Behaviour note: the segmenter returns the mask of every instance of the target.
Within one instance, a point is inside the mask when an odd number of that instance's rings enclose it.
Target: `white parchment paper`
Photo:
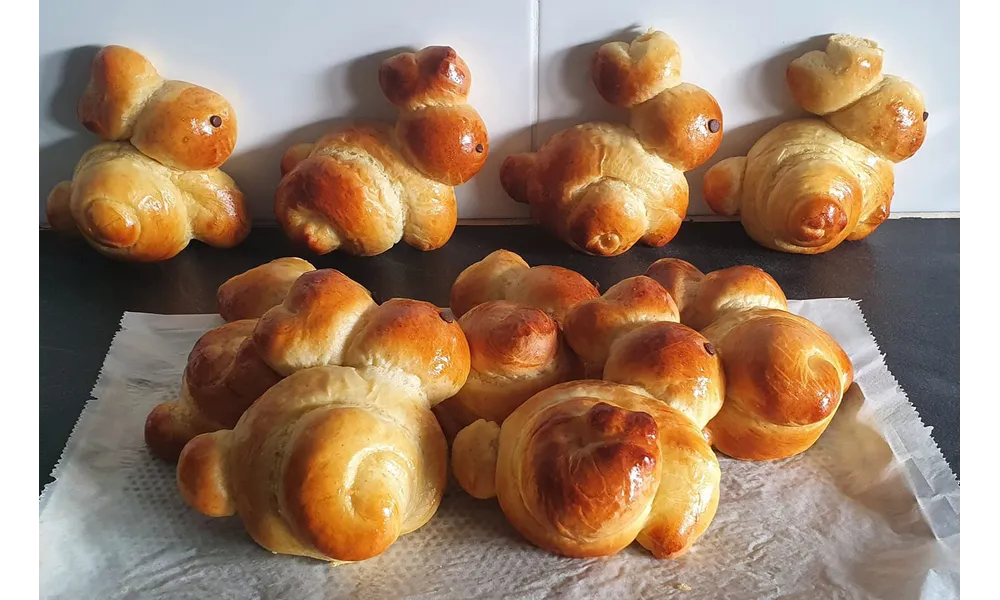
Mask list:
[[[857,303],[843,298],[790,302],[792,309],[823,327],[841,343],[856,367],[856,380],[827,431],[813,448],[797,457],[769,463],[740,462],[721,456],[722,488],[718,513],[708,531],[687,555],[674,561],[658,561],[636,544],[615,556],[598,559],[568,559],[548,554],[524,542],[505,521],[496,501],[474,501],[451,484],[435,517],[424,528],[397,541],[386,553],[370,561],[335,567],[308,559],[273,555],[257,546],[244,531],[238,518],[208,519],[187,508],[176,490],[173,467],[150,457],[143,444],[143,423],[153,405],[177,395],[187,354],[200,335],[223,321],[216,315],[171,316],[125,313],[93,392],[54,473],[56,479],[40,497],[40,585],[42,598],[363,598],[867,598],[957,598],[959,594],[959,485],[923,423],[886,367]]]

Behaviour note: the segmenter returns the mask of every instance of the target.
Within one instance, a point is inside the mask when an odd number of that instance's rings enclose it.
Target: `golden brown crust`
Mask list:
[[[64,184],[49,197],[51,211],[64,215],[66,194],[69,193],[68,210],[79,231],[92,247],[112,258],[145,262],[169,259],[185,248],[192,238],[220,247],[229,247],[242,241],[249,232],[249,219],[242,194],[231,179],[220,171],[186,172],[168,168],[139,152],[130,144],[122,142],[97,144],[80,158],[68,191]]]
[[[130,140],[140,151],[167,166],[182,170],[205,170],[220,167],[228,158],[234,149],[238,132],[235,113],[226,99],[211,90],[185,82],[163,80],[149,61],[136,51],[120,46],[107,46],[98,52],[92,63],[90,80],[78,104],[78,118],[87,129],[107,140]]]
[[[739,215],[748,235],[758,243],[771,249],[800,254],[817,254],[831,250],[845,240],[862,240],[888,218],[894,189],[893,163],[908,159],[921,148],[926,134],[924,99],[915,86],[897,77],[882,74],[882,50],[871,40],[840,34],[831,37],[825,50],[809,52],[791,62],[786,75],[791,94],[802,107],[824,118],[789,120],[767,133],[752,147],[747,157],[734,157],[716,164],[706,172],[703,187],[707,203],[716,214]]]
[[[882,73],[883,52],[874,41],[844,34],[839,34],[830,37],[825,50],[809,52],[791,62],[786,70],[786,80],[792,96],[798,105],[813,114],[824,115],[840,109],[852,103],[869,91],[880,81]]]
[[[422,251],[438,249],[450,239],[458,219],[453,186],[465,183],[481,169],[489,153],[488,131],[480,116],[465,100],[472,80],[468,67],[452,48],[440,46],[396,55],[383,62],[379,72],[379,82],[386,97],[401,109],[395,127],[379,123],[355,123],[333,130],[314,145],[299,144],[288,149],[281,161],[282,180],[275,197],[275,216],[289,237],[321,255],[340,248],[352,254],[366,256],[380,254],[401,240]]]
[[[694,418],[703,425],[710,418],[705,433],[718,450],[739,459],[766,460],[791,456],[809,448],[827,427],[854,375],[849,357],[831,336],[808,320],[788,312],[786,297],[774,279],[760,269],[745,264],[704,274],[689,263],[676,259],[659,259],[646,271],[672,294],[680,307],[681,322],[702,331],[680,336],[678,342],[688,349],[669,349],[664,339],[644,345],[639,338],[651,325],[614,345],[605,373],[607,379],[643,386],[655,396],[664,399],[657,386],[667,380],[656,373],[658,351],[670,356],[674,370],[684,364],[683,355],[694,358],[705,352],[701,366],[708,372],[716,373],[721,360],[720,382],[714,396],[720,396],[724,380],[725,400],[716,414],[705,412]],[[685,392],[691,389],[682,383],[679,405],[670,405],[692,415],[713,402],[687,402]],[[678,371],[694,373],[697,367]],[[659,324],[662,330],[671,324]]]
[[[112,45],[103,48],[97,53],[91,63],[90,78],[77,106],[77,118],[88,130],[106,140],[127,140],[131,135],[136,117],[149,97],[164,81],[150,62],[138,52],[122,46]]]
[[[182,398],[177,401],[164,402],[154,407],[147,417],[144,426],[144,440],[152,455],[162,460],[170,462],[176,461],[184,448],[192,439],[201,434],[223,429],[223,425],[213,422],[202,415],[187,397],[187,391],[182,389]]]
[[[591,378],[601,378],[611,345],[623,335],[648,323],[679,320],[679,312],[676,304],[668,292],[654,280],[644,275],[626,279],[609,288],[601,297],[579,303],[570,310],[565,318],[563,327],[567,341],[576,354],[583,359],[587,376]]]
[[[167,166],[182,170],[205,170],[217,168],[228,159],[235,147],[238,129],[235,111],[221,95],[202,87],[182,82],[167,81],[153,94],[137,117],[131,141],[140,151]]]
[[[763,245],[783,251],[808,254],[824,252],[834,248],[854,232],[865,217],[864,228],[876,221],[879,213],[887,213],[893,187],[891,163],[817,119],[802,119],[783,123],[762,137],[749,152],[743,184],[744,193],[740,209],[744,226],[750,236]]]
[[[692,329],[677,322],[663,321],[646,324],[618,338],[611,347],[603,373],[603,380],[641,387],[657,399],[689,417],[700,430],[720,411],[725,395],[725,379],[719,354],[709,340]]]
[[[845,352],[827,333],[809,321],[786,311],[759,308],[745,311],[733,311],[706,328],[703,333],[718,348],[726,375],[726,400],[720,412],[708,426],[714,445],[721,451],[735,458],[754,460],[768,460],[788,457],[807,450],[825,430],[838,407],[843,394],[853,381],[853,366]]]
[[[563,338],[560,326],[568,311],[578,303],[598,297],[597,287],[575,271],[553,266],[530,266],[517,254],[504,250],[498,250],[463,270],[452,286],[450,302],[452,312],[460,317],[460,324],[470,344],[472,368],[464,387],[435,410],[449,440],[459,431],[479,419],[500,422],[529,397],[551,385],[583,376],[583,367]]]
[[[480,419],[462,429],[454,439],[451,457],[452,470],[461,488],[476,499],[488,499],[496,496],[496,467],[500,430],[500,426],[494,422]]]
[[[717,214],[727,216],[739,215],[743,192],[743,179],[746,169],[747,157],[730,157],[715,164],[706,171],[703,178],[703,196],[710,209]]]
[[[313,143],[299,143],[288,148],[282,158],[280,165],[280,174],[282,178],[290,172],[301,162],[309,157],[316,145]]]
[[[122,46],[108,46],[99,51],[92,63],[90,80],[77,106],[78,117],[87,129],[108,140],[130,140],[125,142],[99,144],[83,155],[77,165],[72,182],[61,182],[50,195],[46,212],[59,231],[78,231],[92,247],[112,258],[145,262],[169,259],[184,249],[192,238],[224,249],[239,244],[249,233],[250,221],[243,194],[232,179],[217,169],[230,155],[236,143],[237,129],[235,113],[224,97],[203,87],[179,81],[164,81],[143,55]]]
[[[187,503],[203,514],[213,517],[225,517],[235,514],[236,508],[227,479],[229,441],[231,437],[229,430],[200,434],[184,446],[178,460],[177,481],[179,490]]]
[[[576,249],[592,255],[613,256],[626,252],[637,242],[660,248],[675,237],[688,208],[688,185],[683,172],[704,163],[718,149],[722,136],[722,113],[717,102],[708,92],[694,85],[680,83],[680,51],[668,35],[652,30],[636,38],[630,45],[619,42],[604,44],[593,57],[592,74],[597,89],[610,103],[632,108],[630,127],[600,123],[585,123],[556,133],[535,153],[512,155],[503,162],[500,175],[503,188],[516,201],[531,204],[533,216],[556,236]]]
[[[393,373],[415,378],[427,401],[432,407],[457,393],[465,383],[470,369],[470,352],[468,343],[458,323],[431,303],[408,299],[394,298],[365,313],[358,323],[356,332],[345,351],[344,364],[364,371],[371,370],[388,377]]]
[[[271,309],[261,318],[253,333],[254,346],[264,360],[279,373],[286,375],[307,368],[324,365],[345,365],[386,378],[392,378],[401,386],[418,388],[432,406],[456,393],[464,384],[469,372],[469,348],[459,324],[430,303],[398,298],[377,306],[366,289],[336,270],[322,269],[305,273],[296,280],[282,304]]]
[[[501,426],[496,463],[496,490],[499,502],[510,523],[528,540],[545,549],[571,557],[601,556],[615,553],[637,539],[657,557],[677,556],[687,550],[711,523],[718,502],[719,464],[699,430],[688,418],[635,387],[600,381],[587,380],[560,384],[539,393],[518,408]],[[465,430],[460,434],[454,451],[476,455],[468,460],[488,471],[489,446],[472,444]],[[483,421],[472,426],[482,433]],[[468,481],[466,469],[458,482]]]
[[[515,201],[526,204],[530,202],[530,197],[528,189],[529,182],[534,178],[532,171],[535,163],[535,153],[529,152],[525,153],[512,154],[506,157],[501,165],[500,176],[501,185],[507,194]]]
[[[717,270],[706,275],[691,264],[680,259],[667,258],[654,261],[645,274],[662,285],[675,301],[680,311],[680,322],[696,330],[700,330],[716,320],[727,311],[758,307],[787,310],[787,300],[780,286],[770,275],[761,269],[748,265],[741,265]]]
[[[316,269],[311,263],[296,257],[283,257],[253,268],[229,279],[218,288],[217,297],[220,316],[227,321],[260,318],[269,309],[282,303],[297,278],[304,273]]]
[[[465,102],[471,86],[471,72],[468,66],[453,48],[445,46],[429,46],[417,52],[406,52],[398,54],[385,60],[380,67],[378,74],[380,88],[388,100],[401,108],[412,109],[423,106],[434,105],[460,104]]]
[[[703,164],[719,149],[723,136],[723,116],[720,106],[713,96],[704,89],[689,83],[682,83],[663,91],[649,101],[632,108],[630,119],[630,127],[637,132],[640,140],[644,146],[681,171],[689,171]]]
[[[464,104],[456,106],[429,106],[401,113],[396,125],[396,136],[405,155],[411,164],[428,177],[444,184],[452,186],[463,184],[476,175],[485,163],[489,153],[489,141],[485,124],[473,107]]]
[[[257,319],[235,321],[208,331],[196,343],[189,355],[182,381],[180,399],[163,403],[154,408],[147,419],[145,427],[145,441],[153,454],[165,460],[175,461],[186,443],[199,434],[233,427],[246,409],[265,391],[282,378],[259,358],[251,338]]]
[[[578,410],[566,410],[538,418],[524,447],[526,467],[522,472],[522,490],[533,499],[532,507],[553,529],[586,539],[637,520],[646,510],[658,487],[661,470],[657,423],[646,413],[628,411],[609,404],[599,402]],[[621,548],[600,549],[597,554]],[[589,548],[579,553],[584,556],[590,553]]]
[[[301,369],[328,364],[343,364],[345,350],[363,315],[377,306],[367,290],[337,270],[321,269],[305,273],[296,280],[282,303],[266,312],[253,332],[254,344],[263,359],[278,372],[286,376]]]
[[[389,380],[365,377],[353,368],[330,366],[306,369],[289,376],[266,392],[246,413],[234,430],[197,437],[182,455],[178,469],[181,492],[192,507],[213,517],[223,511],[211,511],[224,496],[257,542],[272,552],[299,555],[330,561],[362,560],[379,554],[399,536],[425,525],[439,505],[446,481],[447,446],[425,400],[411,388],[396,386]],[[240,460],[219,460],[227,453]]]
[[[630,44],[611,42],[602,45],[594,55],[591,66],[591,75],[597,91],[610,104],[623,107],[633,107],[649,100],[664,90],[680,84],[681,60],[680,50],[675,41],[663,32],[650,30],[634,39]]]
[[[324,365],[347,365],[371,379],[388,380],[429,407],[456,393],[464,384],[469,372],[469,348],[458,323],[429,303],[398,298],[377,306],[366,289],[336,270],[307,270],[294,281],[284,298],[260,318],[233,321],[208,332],[199,339],[190,353],[182,382],[181,399],[157,406],[147,419],[146,440],[152,451],[163,459],[174,460],[185,443],[200,433],[234,427],[250,405],[283,377],[307,368]],[[305,261],[283,259],[247,272],[243,279],[234,278],[228,291],[238,296],[275,290],[272,276],[285,277],[277,270],[311,268]]]
[[[536,393],[557,383],[578,378],[583,375],[582,367],[563,339],[557,323],[544,311],[506,301],[492,301],[477,305],[458,320],[470,348],[471,368],[467,381],[458,393],[435,407],[435,413],[448,439],[452,439],[459,431],[480,419],[500,423],[519,405]]]
[[[925,107],[922,95],[914,85],[895,76],[885,76],[877,86],[854,103],[838,111],[826,115],[825,120],[846,137],[868,148],[889,161],[900,162],[913,156],[923,144],[926,134]]]
[[[255,318],[233,322],[211,330],[200,338],[189,355],[183,383],[194,405],[200,413],[212,421],[229,428],[233,427],[248,406],[258,397],[281,378],[258,355],[251,337],[258,322]]]
[[[391,203],[392,183],[380,173],[370,169],[364,161],[355,159],[337,159],[327,156],[312,156],[300,162],[281,182],[275,196],[275,214],[284,231],[294,242],[304,245],[317,254],[326,254],[340,247],[355,255],[367,256],[376,255],[392,247],[402,236],[402,207]]]
[[[525,306],[539,309],[550,315],[557,323],[561,323],[567,311],[577,303],[598,297],[599,293],[594,285],[580,274],[558,266],[542,266],[530,267],[518,254],[502,249],[494,252],[463,270],[453,284],[450,295],[450,306],[453,313],[460,318],[476,305],[493,300],[506,300]]]
[[[688,187],[683,172],[644,148],[634,131],[624,126],[599,123],[587,123],[561,131],[548,140],[530,160],[523,155],[508,159],[502,169],[502,183],[509,194],[517,198],[526,196],[534,217],[562,240],[579,250],[596,255],[611,256],[623,253],[639,241],[657,246],[667,243],[677,232],[688,207]]]
[[[47,199],[46,206],[46,216],[48,224],[53,230],[66,234],[78,234],[79,230],[73,218],[71,206],[72,182],[63,181],[54,186]]]

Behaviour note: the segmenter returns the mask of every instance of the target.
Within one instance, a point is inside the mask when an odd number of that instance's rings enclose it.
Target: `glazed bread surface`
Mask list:
[[[361,561],[383,553],[397,538],[424,525],[435,512],[445,489],[448,445],[431,408],[462,389],[470,369],[469,346],[456,320],[428,302],[396,298],[377,305],[367,290],[335,269],[307,270],[298,277],[283,300],[255,321],[235,321],[205,335],[220,342],[202,344],[217,349],[215,362],[201,369],[190,363],[184,384],[192,399],[201,401],[193,386],[196,375],[236,366],[243,353],[271,372],[275,382],[242,407],[232,401],[213,403],[211,413],[199,405],[199,414],[226,428],[208,427],[185,444],[178,459],[177,476],[180,493],[193,508],[213,518],[238,514],[253,539],[272,552],[305,556],[334,562]],[[244,337],[238,343],[221,335],[226,328]],[[260,372],[251,368],[237,381],[247,382]],[[257,288],[247,284],[242,291],[252,293]]]
[[[182,251],[193,238],[216,247],[229,248],[241,243],[249,233],[250,220],[244,196],[233,180],[219,169],[235,149],[238,128],[235,113],[228,101],[216,92],[190,83],[163,79],[149,61],[137,51],[121,46],[103,47],[92,61],[90,79],[77,105],[77,117],[88,130],[106,140],[85,153],[76,166],[72,180],[58,183],[49,194],[46,205],[47,220],[54,230],[81,236],[99,252],[114,259],[145,262],[167,260]]]
[[[851,360],[833,337],[812,322],[789,312],[785,295],[775,280],[764,271],[748,265],[734,266],[705,274],[686,261],[670,258],[658,260],[649,267],[647,274],[661,283],[677,300],[682,322],[698,330],[721,360],[725,383],[725,399],[717,413],[707,424],[707,435],[718,450],[734,458],[753,460],[769,460],[789,457],[809,449],[827,428],[854,376]]]
[[[297,257],[283,257],[253,268],[229,279],[218,288],[217,295],[220,316],[227,321],[259,318],[271,308],[282,303],[298,277],[304,273],[316,269],[311,263]]]
[[[452,47],[434,46],[415,52],[404,52],[383,61],[377,76],[384,95],[400,110],[396,124],[357,122],[337,127],[314,144],[298,144],[288,149],[281,162],[282,179],[275,196],[275,216],[289,238],[320,255],[339,249],[355,255],[370,256],[382,253],[400,241],[423,251],[438,249],[450,239],[457,222],[457,209],[453,187],[467,182],[483,167],[489,152],[488,132],[481,116],[466,102],[471,83],[470,68]]]
[[[298,555],[334,562],[361,561],[380,554],[399,537],[426,524],[438,507],[445,484],[447,452],[446,443],[425,399],[391,382],[363,377],[357,369],[335,366],[308,368],[289,376],[266,392],[248,411],[234,428],[198,436],[185,447],[178,464],[178,485],[186,501],[199,512],[216,517],[238,514],[252,539],[274,553]]]
[[[889,217],[894,190],[893,164],[911,158],[925,142],[927,113],[920,90],[902,78],[882,73],[883,51],[875,41],[844,34],[833,35],[824,50],[813,50],[790,62],[786,72],[787,85],[796,104],[821,118],[797,119],[778,125],[754,144],[748,155],[723,159],[705,172],[703,186],[706,202],[716,214],[739,216],[749,236],[764,247],[792,253],[813,254],[827,252],[846,240],[864,239]]]
[[[518,406],[537,392],[561,382],[582,378],[585,374],[581,361],[568,344],[563,332],[564,320],[576,305],[598,297],[596,286],[578,273],[561,267],[544,265],[531,267],[517,254],[504,250],[497,250],[462,271],[452,286],[450,297],[451,310],[456,316],[470,346],[471,370],[465,386],[454,396],[434,409],[449,441],[463,428],[481,419],[499,424]]]
[[[432,407],[461,389],[469,373],[469,347],[458,324],[448,315],[427,302],[397,298],[378,305],[364,287],[334,269],[308,270],[297,278],[284,299],[259,318],[231,322],[205,334],[192,351],[183,377],[180,398],[156,406],[147,420],[146,443],[156,455],[167,460],[176,460],[181,447],[198,433],[233,427],[240,416],[266,389],[294,372],[315,366],[340,365],[356,368],[366,377],[391,380],[404,387],[418,387]],[[236,307],[250,304],[236,292],[256,293],[260,288],[245,283],[260,282],[261,270],[245,272],[241,285],[227,288]],[[264,266],[273,270],[275,262]]]
[[[629,126],[596,122],[580,124],[555,134],[536,152],[510,155],[501,166],[501,183],[511,199],[531,205],[533,217],[574,249],[594,255],[613,256],[625,252],[638,242],[657,247],[667,244],[676,234],[687,212],[689,189],[684,173],[707,161],[718,149],[722,136],[722,112],[716,100],[704,89],[680,80],[681,56],[676,42],[665,33],[652,30],[635,38],[630,44],[615,41],[601,46],[593,57],[591,75],[597,91],[608,103],[631,109]]]
[[[178,254],[193,239],[221,248],[233,247],[244,240],[250,229],[250,219],[242,192],[230,177],[218,169],[202,171],[182,171],[166,166],[144,154],[128,142],[106,142],[94,146],[82,156],[75,169],[72,181],[59,183],[49,195],[46,209],[49,222],[54,229],[83,237],[88,244],[103,254],[115,259],[144,262],[166,260]]]
[[[463,488],[482,498],[494,492],[507,519],[530,542],[548,551],[571,557],[605,556],[616,553],[636,540],[658,558],[672,558],[684,554],[709,526],[718,505],[720,472],[716,457],[694,422],[635,387],[602,381],[584,380],[560,384],[538,393],[512,413],[498,431],[481,420],[459,434],[452,451],[454,473]],[[479,481],[494,468],[495,490]]]
[[[653,279],[645,276],[638,276],[626,279],[614,285],[599,297],[578,303],[568,313],[564,322],[564,332],[571,348],[584,362],[588,378],[601,378],[612,342],[626,333],[649,323],[666,321],[679,322],[679,313],[676,304],[667,291]]]
[[[463,270],[453,284],[450,294],[450,306],[453,313],[459,318],[477,305],[491,300],[505,300],[541,309],[557,321],[561,322],[570,308],[580,302],[598,297],[599,293],[595,285],[577,272],[558,266],[542,265],[531,267],[518,254],[502,249],[494,252]]]

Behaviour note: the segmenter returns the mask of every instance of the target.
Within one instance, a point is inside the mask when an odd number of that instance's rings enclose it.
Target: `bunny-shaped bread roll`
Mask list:
[[[234,427],[244,411],[267,389],[291,373],[315,366],[332,365],[391,370],[392,364],[418,378],[425,368],[437,373],[432,381],[445,381],[444,390],[460,390],[468,375],[468,344],[454,320],[428,303],[396,298],[377,305],[367,290],[335,269],[309,270],[297,278],[284,299],[258,319],[237,320],[207,332],[195,345],[184,373],[180,399],[155,406],[146,421],[145,438],[152,453],[166,460],[174,460],[185,443],[199,433]],[[454,392],[442,395],[437,383],[425,384],[435,404]],[[369,338],[380,340],[386,347],[374,348]],[[261,289],[250,286],[243,291],[252,292]],[[380,333],[371,338],[370,327]]]
[[[714,453],[693,420],[637,387],[602,381],[586,380],[558,384],[537,394],[517,408],[501,425],[481,420],[462,430],[455,439],[452,454],[452,470],[464,489],[480,499],[496,496],[507,519],[524,537],[541,548],[570,557],[589,557],[613,554],[636,540],[658,558],[673,558],[686,552],[708,527],[715,514],[719,497],[720,469]]]
[[[299,276],[316,268],[310,263],[297,257],[283,257],[253,268],[229,279],[218,288],[217,297],[220,316],[227,321],[259,318],[270,309],[282,303]]]
[[[561,267],[543,265],[531,267],[517,254],[499,249],[465,269],[456,280],[451,291],[451,310],[457,317],[470,346],[471,368],[467,382],[457,394],[436,407],[435,412],[447,437],[451,440],[458,431],[479,419],[501,422],[519,405],[536,393],[557,383],[583,377],[583,370],[579,360],[569,348],[560,329],[564,316],[575,304],[599,296],[595,286],[578,273]]]
[[[401,240],[422,251],[441,248],[451,237],[458,219],[453,186],[467,182],[481,169],[488,155],[489,145],[486,127],[477,111],[465,102],[471,85],[470,69],[453,48],[433,45],[415,53],[402,53],[384,61],[379,72],[379,84],[385,96],[401,110],[395,126],[378,123],[357,123],[337,128],[313,144],[300,144],[288,149],[281,163],[282,179],[275,197],[275,215],[288,237],[322,255],[337,249],[356,255],[369,256],[384,252]]]
[[[657,247],[667,244],[676,234],[688,208],[688,184],[683,174],[710,159],[722,140],[722,113],[717,101],[706,91],[680,79],[681,57],[677,44],[663,32],[651,31],[636,38],[631,44],[616,42],[603,45],[592,59],[592,78],[600,95],[613,105],[631,109],[630,124],[586,123],[561,131],[548,140],[537,152],[508,156],[501,169],[501,185],[514,200],[531,204],[533,216],[561,239],[576,249],[590,254],[612,256],[628,251],[637,241]]]
[[[180,491],[192,507],[209,516],[239,514],[253,539],[272,552],[301,555],[332,561],[358,561],[378,555],[400,536],[427,523],[440,502],[446,482],[447,444],[430,408],[460,390],[469,372],[469,347],[457,323],[428,302],[395,298],[377,306],[364,289],[334,270],[314,270],[299,277],[284,302],[261,317],[249,338],[257,355],[282,379],[248,407],[232,429],[205,433],[192,439],[180,454],[177,473]]]
[[[57,230],[82,234],[86,241],[101,253],[114,258],[137,261],[155,261],[173,258],[194,238],[216,247],[233,247],[249,234],[250,222],[243,195],[230,177],[218,169],[234,150],[237,133],[236,115],[223,96],[202,87],[180,81],[164,80],[141,54],[122,46],[108,46],[99,51],[93,62],[90,81],[78,105],[78,118],[86,128],[106,140],[85,153],[77,165],[72,181],[59,183],[49,195],[46,210],[50,225]]]
[[[847,354],[829,334],[811,322],[788,311],[784,294],[776,282],[764,271],[750,266],[737,266],[704,274],[692,265],[681,260],[668,258],[655,261],[646,274],[661,283],[678,303],[682,322],[700,330],[721,358],[725,379],[725,400],[717,414],[707,425],[709,437],[717,449],[734,458],[753,460],[771,460],[792,456],[810,448],[830,423],[844,394],[853,381],[853,366]]]
[[[780,124],[755,143],[747,156],[728,158],[711,167],[704,175],[704,192],[707,203],[719,215],[739,215],[749,236],[765,247],[792,253],[813,254],[829,251],[845,240],[859,240],[869,235],[889,216],[894,184],[893,164],[913,156],[925,141],[927,115],[922,96],[915,86],[897,77],[882,74],[883,51],[874,41],[843,34],[831,36],[825,50],[809,52],[791,62],[785,76],[792,95],[798,105],[821,118],[797,119]]]

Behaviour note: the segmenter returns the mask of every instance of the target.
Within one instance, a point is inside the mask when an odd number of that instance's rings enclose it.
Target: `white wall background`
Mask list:
[[[474,73],[470,102],[482,114],[491,135],[491,156],[478,177],[458,189],[460,218],[527,217],[527,208],[508,199],[499,185],[498,169],[506,155],[538,146],[561,127],[591,119],[622,120],[626,114],[605,104],[593,89],[588,70],[590,57],[601,43],[613,39],[627,41],[649,26],[662,29],[675,38],[683,49],[684,79],[708,89],[724,110],[725,140],[709,165],[724,157],[745,154],[755,140],[780,121],[800,114],[788,97],[782,76],[790,59],[824,44],[828,34],[844,32],[875,38],[885,50],[885,71],[911,80],[923,91],[930,116],[926,143],[916,156],[898,166],[893,214],[959,210],[959,6],[956,0],[839,0],[835,2],[712,0],[701,2],[662,0],[509,0],[448,2],[435,0],[288,0],[260,3],[237,0],[178,0],[168,3],[109,0],[40,1],[40,221],[44,223],[44,200],[54,183],[70,177],[78,157],[97,140],[75,120],[75,105],[88,77],[89,61],[100,46],[120,43],[146,54],[165,77],[190,81],[223,93],[236,109],[240,128],[236,151],[224,167],[247,193],[255,220],[274,220],[271,206],[281,156],[289,144],[316,140],[331,124],[347,119],[394,119],[395,110],[377,89],[377,70],[381,60],[401,50],[435,44],[454,46]],[[710,213],[701,198],[700,182],[705,166],[691,173],[691,215]]]

